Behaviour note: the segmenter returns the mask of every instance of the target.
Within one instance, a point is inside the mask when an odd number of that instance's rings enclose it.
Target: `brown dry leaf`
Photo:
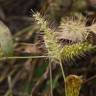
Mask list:
[[[70,75],[66,77],[66,96],[79,96],[79,92],[81,87],[81,85],[83,81],[80,77],[81,76],[74,75]]]

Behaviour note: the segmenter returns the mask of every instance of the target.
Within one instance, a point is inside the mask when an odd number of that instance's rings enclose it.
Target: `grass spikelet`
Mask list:
[[[44,32],[44,37],[45,45],[48,51],[48,55],[51,56],[55,57],[53,58],[56,59],[60,60],[60,52],[61,48],[59,44],[57,42],[56,35],[55,37],[55,32],[51,29],[49,27],[47,21],[43,19],[39,13],[35,13],[37,14],[34,14],[34,16],[36,23],[40,26],[40,30]]]
[[[66,83],[65,81],[66,87],[66,96],[79,96],[80,89],[83,82],[83,80],[79,77],[81,76],[72,75],[70,75],[66,77]]]
[[[61,38],[73,41],[77,42],[81,42],[85,40],[86,40],[86,39],[88,35],[88,34],[85,24],[86,26],[86,20],[82,17],[78,17],[74,19],[70,18],[72,19],[68,18],[65,19],[65,17],[61,22],[61,24],[59,28],[60,28],[61,33],[59,33],[64,35],[60,35],[59,38]]]
[[[61,55],[62,57],[61,58],[68,61],[74,61],[75,58],[79,58],[84,56],[86,52],[92,51],[94,48],[91,44],[89,44],[86,42],[82,43],[78,43],[70,45],[65,45],[63,49],[62,50]]]

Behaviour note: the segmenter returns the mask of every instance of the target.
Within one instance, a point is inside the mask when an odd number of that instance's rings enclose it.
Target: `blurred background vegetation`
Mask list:
[[[96,51],[93,51],[93,48],[90,52],[89,50],[91,47],[86,45],[86,46],[82,44],[80,46],[75,44],[79,43],[86,39],[84,39],[87,35],[81,29],[82,25],[86,26],[86,29],[88,26],[88,30],[89,34],[87,38],[87,41],[93,45],[91,46],[96,46],[96,35],[95,28],[96,26],[91,26],[95,24],[96,18],[96,0],[0,0],[0,44],[1,50],[0,57],[6,57],[0,59],[0,96],[51,96],[51,90],[53,94],[53,96],[65,96],[64,93],[64,81],[62,75],[61,70],[58,64],[57,65],[57,61],[55,65],[53,61],[51,67],[51,69],[52,81],[50,78],[50,72],[49,59],[47,58],[30,58],[33,56],[41,56],[46,55],[47,51],[44,44],[44,40],[43,35],[44,37],[43,29],[39,29],[40,26],[37,26],[35,20],[34,22],[33,14],[37,12],[41,13],[41,17],[48,21],[49,27],[57,32],[58,42],[62,45],[60,46],[65,46],[64,52],[63,55],[66,60],[62,60],[62,62],[66,76],[71,75],[81,76],[83,79],[83,83],[80,92],[80,96],[95,96],[96,94]],[[67,24],[71,25],[74,20],[78,20],[78,18],[79,18],[81,22],[79,28],[82,31],[79,31],[76,27],[76,30],[80,32],[79,33],[69,32],[69,34],[66,30],[66,33],[62,32],[66,29]],[[71,30],[74,31],[75,27],[78,23],[77,21],[74,26],[72,26]],[[84,50],[85,53],[84,53],[78,57],[79,52],[83,52]],[[85,51],[87,50],[85,49],[89,48],[87,53]],[[66,23],[62,21],[66,19]],[[50,89],[50,85],[54,88]],[[70,48],[69,45],[74,45]],[[62,28],[62,22],[64,23]],[[84,34],[84,38],[82,37],[83,35],[81,34]],[[75,57],[75,51],[77,52]],[[70,78],[69,79],[67,78],[71,83]],[[83,23],[81,21],[85,20]],[[16,57],[14,59],[14,56],[18,56]],[[75,96],[77,95],[73,95],[71,96]],[[9,57],[10,55],[10,58],[6,58]],[[67,27],[70,28],[70,26]],[[49,40],[48,37],[47,40]],[[76,48],[73,47],[76,46]],[[52,84],[50,82],[51,80]],[[67,86],[69,86],[68,83]]]

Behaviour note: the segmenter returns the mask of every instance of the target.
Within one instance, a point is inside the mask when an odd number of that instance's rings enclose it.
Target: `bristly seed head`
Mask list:
[[[54,60],[58,59],[56,60],[60,60],[60,53],[61,47],[57,42],[56,36],[55,32],[51,29],[50,29],[46,20],[44,20],[40,14],[41,13],[37,13],[33,15],[37,24],[40,26],[40,30],[44,32],[44,37],[45,45],[48,51],[48,55],[50,56],[54,56],[52,57],[56,59]]]

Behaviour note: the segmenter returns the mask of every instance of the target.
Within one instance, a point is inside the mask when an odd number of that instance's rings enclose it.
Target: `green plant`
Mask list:
[[[58,44],[58,41],[56,37],[56,33],[51,29],[48,26],[48,24],[46,20],[44,20],[44,18],[38,13],[37,13],[33,15],[37,24],[38,24],[40,28],[41,29],[39,30],[44,32],[44,39],[45,45],[48,51],[48,55],[51,60],[55,62],[58,61],[59,61],[59,62],[63,76],[65,84],[65,96],[77,96],[79,95],[79,91],[81,86],[82,79],[77,76],[71,76],[65,77],[65,75],[61,59],[68,60],[74,60],[76,56],[77,57],[84,56],[85,53],[89,51],[94,51],[92,50],[96,48],[92,46],[92,45],[87,42],[85,42],[88,35],[87,31],[87,27],[85,26],[85,22],[82,22],[78,20],[74,21],[69,21],[69,20],[64,23],[63,21],[63,27],[62,27],[64,32],[68,31],[74,33],[72,34],[76,34],[77,31],[78,33],[78,34],[76,38],[78,39],[80,33],[82,38],[80,38],[79,43],[74,44],[70,45],[66,45],[62,48],[60,44]],[[69,84],[71,79],[72,79],[71,85]],[[82,37],[83,36],[85,37]]]
[[[64,20],[62,24],[61,25],[61,29],[64,33],[68,32],[67,35],[67,37],[69,33],[72,33],[74,37],[74,38],[69,36],[67,39],[70,40],[75,41],[75,43],[68,45],[64,45],[62,48],[60,43],[58,43],[58,38],[57,34],[54,30],[50,29],[48,23],[40,14],[41,13],[37,13],[33,15],[33,16],[38,27],[39,27],[40,31],[43,31],[44,35],[44,41],[47,51],[47,56],[21,56],[23,57],[16,56],[12,56],[13,54],[13,43],[12,38],[8,29],[7,30],[6,32],[5,28],[6,30],[5,26],[3,29],[1,26],[0,31],[1,29],[0,38],[1,50],[3,50],[3,54],[1,60],[6,59],[17,59],[34,58],[49,58],[49,60],[50,64],[54,63],[58,63],[60,65],[64,81],[65,91],[65,96],[78,96],[82,82],[82,79],[77,76],[74,75],[65,77],[64,68],[63,70],[62,60],[73,61],[78,57],[78,58],[83,57],[85,56],[86,52],[96,51],[96,46],[91,45],[93,44],[88,43],[86,39],[89,34],[88,35],[88,30],[96,31],[95,30],[95,25],[93,26],[86,27],[85,25],[85,21],[82,21],[82,19],[78,20],[79,19],[74,20],[70,19]],[[71,83],[68,81],[72,80],[72,84],[68,84]],[[77,38],[76,35],[73,34],[77,34]],[[65,39],[67,38],[65,37],[64,37]],[[77,39],[74,39],[75,37]],[[74,82],[77,81],[79,82]],[[52,88],[55,86],[51,87]],[[52,81],[51,79],[50,81]],[[74,89],[74,93],[73,91]],[[4,38],[5,37],[7,38]]]
[[[50,60],[53,60],[48,62],[52,63],[50,62],[54,61],[54,62],[58,61],[59,61],[59,62],[61,69],[64,80],[65,83],[65,76],[63,68],[61,61],[61,54],[60,53],[61,47],[57,42],[56,36],[53,30],[51,30],[48,26],[48,25],[47,21],[43,19],[39,13],[38,13],[34,15],[34,17],[36,21],[36,23],[40,26],[40,30],[44,32],[44,39],[45,45],[48,51],[48,53]],[[66,87],[65,85],[65,89],[66,91]],[[51,59],[50,57],[51,55]]]

